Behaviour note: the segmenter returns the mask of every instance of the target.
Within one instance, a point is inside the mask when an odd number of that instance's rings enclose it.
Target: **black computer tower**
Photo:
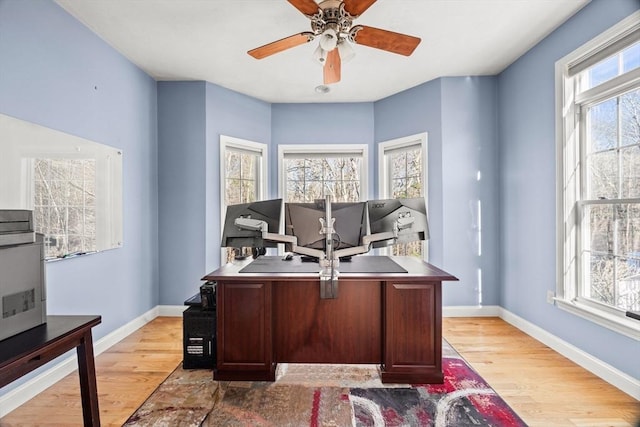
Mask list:
[[[183,369],[213,369],[216,365],[216,311],[211,309],[207,310],[203,310],[201,306],[192,306],[183,312]]]

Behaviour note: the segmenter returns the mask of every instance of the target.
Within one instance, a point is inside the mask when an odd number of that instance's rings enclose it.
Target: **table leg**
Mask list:
[[[89,426],[96,427],[100,426],[100,416],[99,411],[97,389],[92,337],[90,328],[84,335],[81,340],[81,344],[77,347],[78,367],[80,383],[84,425]]]

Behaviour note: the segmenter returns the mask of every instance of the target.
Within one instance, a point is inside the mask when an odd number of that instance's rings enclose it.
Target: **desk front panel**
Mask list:
[[[378,281],[339,280],[337,299],[320,299],[320,284],[317,279],[292,282],[273,282],[273,328],[275,360],[279,362],[302,363],[380,363],[382,359],[382,283]]]
[[[232,283],[219,282],[217,286],[217,366],[216,379],[252,379],[273,380],[275,369],[273,362],[272,337],[271,282],[246,280],[246,282]]]

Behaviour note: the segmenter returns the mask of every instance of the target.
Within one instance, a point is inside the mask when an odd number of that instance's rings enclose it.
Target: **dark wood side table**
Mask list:
[[[101,316],[47,316],[47,323],[23,332],[7,339],[0,341],[0,387],[4,386],[72,349],[76,348],[78,360],[78,371],[80,384],[84,426],[100,426],[100,421],[97,392],[92,335],[91,328],[101,323]]]

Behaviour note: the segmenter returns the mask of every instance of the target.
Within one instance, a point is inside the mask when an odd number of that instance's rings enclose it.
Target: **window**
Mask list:
[[[226,209],[228,205],[252,202],[264,199],[266,194],[267,148],[265,144],[220,135],[221,183],[221,209],[222,229],[224,224]],[[228,248],[222,253],[223,263],[231,262],[237,256],[247,256],[251,254],[251,248]]]
[[[317,199],[323,199],[329,194],[333,202],[351,202],[364,200],[366,196],[367,145],[279,145],[280,193],[287,202],[311,202]]]
[[[561,307],[633,337],[640,338],[640,326],[624,317],[627,310],[640,311],[640,12],[631,16],[600,36],[556,63],[556,78],[559,99],[558,136],[558,253],[561,258],[558,263],[558,300]]]
[[[379,143],[379,169],[380,173],[379,184],[381,198],[406,198],[423,197],[427,200],[426,184],[427,170],[427,135],[425,133]],[[423,242],[418,241],[405,244],[393,245],[390,249],[391,255],[407,255],[427,259],[427,245]]]

